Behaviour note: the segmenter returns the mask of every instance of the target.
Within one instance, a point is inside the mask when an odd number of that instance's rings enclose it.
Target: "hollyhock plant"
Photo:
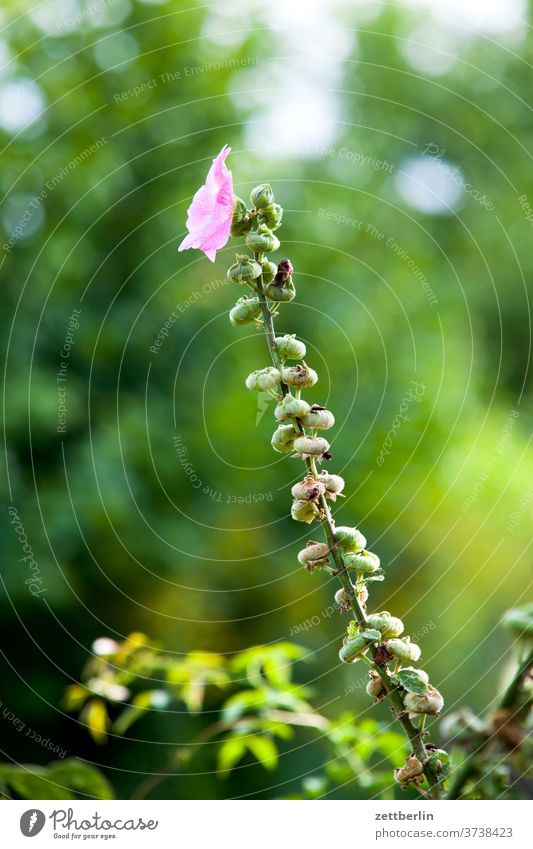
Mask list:
[[[232,149],[225,145],[215,159],[207,175],[205,183],[196,193],[188,210],[188,216],[186,226],[189,232],[177,249],[181,251],[191,248],[202,250],[213,263],[216,256],[216,251],[225,246],[229,238],[235,201],[232,174],[227,168],[225,161]]]

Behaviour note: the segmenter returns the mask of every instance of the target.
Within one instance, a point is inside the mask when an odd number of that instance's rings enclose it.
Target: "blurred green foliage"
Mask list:
[[[261,416],[242,382],[250,369],[268,364],[260,335],[231,327],[226,314],[240,293],[223,279],[236,245],[229,244],[212,267],[200,254],[176,254],[189,202],[217,151],[228,142],[237,193],[246,196],[253,184],[268,178],[286,211],[280,238],[296,269],[297,299],[286,308],[278,329],[299,333],[320,376],[316,400],[336,411],[333,470],[344,475],[349,497],[337,505],[343,524],[358,523],[383,562],[388,580],[372,589],[374,606],[400,612],[423,648],[424,661],[450,708],[466,701],[478,710],[493,696],[505,646],[495,627],[505,609],[523,601],[530,585],[531,479],[530,279],[533,268],[525,197],[533,199],[532,124],[529,97],[533,37],[529,31],[516,43],[472,37],[444,77],[412,72],[402,43],[424,13],[387,6],[367,25],[349,3],[338,14],[350,48],[329,94],[340,116],[327,149],[268,152],[268,143],[281,142],[293,115],[270,124],[258,92],[274,103],[288,85],[300,91],[291,68],[299,49],[252,3],[241,26],[228,16],[226,36],[221,12],[197,3],[102,2],[96,16],[85,5],[4,3],[2,102],[2,335],[6,360],[4,480],[40,574],[31,571],[7,510],[2,545],[2,704],[26,724],[61,744],[69,754],[102,765],[120,797],[133,791],[136,771],[157,769],[168,741],[190,741],[203,725],[196,715],[147,717],[144,738],[98,748],[78,721],[59,706],[66,685],[79,686],[78,673],[96,637],[142,630],[162,639],[177,658],[193,651],[231,653],[296,636],[312,657],[307,673],[329,717],[350,710],[367,722],[368,700],[335,658],[345,623],[331,607],[335,581],[307,575],[295,559],[305,537],[289,517],[289,486],[300,472],[293,461],[271,457],[272,410]],[[426,162],[431,144],[495,205],[491,212],[463,190],[452,208],[425,213],[400,193],[397,182],[411,160]],[[269,776],[250,763],[222,786],[212,771],[171,784],[176,796],[271,795]],[[299,792],[298,776],[321,770],[325,755],[318,740],[280,759],[276,782]],[[47,764],[47,754],[22,733],[7,735],[5,758]],[[413,380],[425,385],[421,403],[412,402],[382,466],[376,461]],[[35,97],[42,97],[42,114],[25,129],[13,129],[13,100]],[[246,127],[264,120],[265,148],[253,145]],[[173,310],[178,316],[155,353],[150,350]],[[58,432],[60,388],[66,390],[65,432]],[[413,267],[420,269],[437,300],[432,304]],[[327,61],[319,54],[315,71],[325,73]],[[70,334],[72,341],[67,360],[61,353]],[[56,378],[67,361],[65,383]]]

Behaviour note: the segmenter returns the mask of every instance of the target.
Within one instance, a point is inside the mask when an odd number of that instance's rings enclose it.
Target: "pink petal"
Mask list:
[[[178,251],[194,248],[202,250],[212,262],[215,258],[216,251],[224,246],[229,238],[234,200],[232,174],[225,165],[225,160],[232,149],[225,146],[214,160],[206,178],[206,182],[195,194],[188,210],[188,216],[186,224],[189,233],[179,246]]]

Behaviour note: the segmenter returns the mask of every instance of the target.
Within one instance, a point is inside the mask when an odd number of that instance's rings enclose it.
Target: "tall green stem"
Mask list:
[[[424,744],[422,730],[417,728],[409,718],[400,691],[392,685],[383,667],[373,663],[373,668],[379,675],[393,707],[394,714],[401,724],[410,743],[414,754],[424,766],[424,772],[431,790],[431,797],[437,799],[441,797],[442,787],[437,776],[429,769],[427,754]],[[322,515],[321,524],[335,564],[337,575],[349,600],[353,615],[358,625],[364,628],[367,623],[366,615],[354,590],[343,560],[335,534],[335,527],[330,508],[324,495],[320,495],[319,499]],[[257,295],[260,303],[264,330],[272,362],[275,368],[282,372],[282,362],[276,345],[273,319],[264,290],[262,273],[256,281]],[[306,464],[309,472],[316,478],[317,476],[314,458],[308,458]],[[281,390],[284,396],[289,392],[287,385],[281,382]],[[261,262],[263,254],[255,253],[256,261]],[[296,419],[295,424],[302,433],[304,431],[301,425]]]

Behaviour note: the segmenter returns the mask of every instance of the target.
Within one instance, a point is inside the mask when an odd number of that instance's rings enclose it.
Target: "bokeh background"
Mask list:
[[[527,0],[464,3],[415,0],[409,3],[255,0],[246,4],[126,0],[5,1],[0,17],[0,78],[2,339],[5,359],[1,629],[3,706],[72,754],[102,766],[120,796],[130,795],[138,770],[156,770],[168,745],[191,738],[203,721],[182,711],[143,719],[130,738],[99,747],[60,703],[66,686],[77,680],[95,638],[143,630],[178,655],[198,648],[231,654],[256,643],[293,639],[309,650],[302,680],[315,688],[314,704],[330,717],[348,709],[365,716],[369,702],[361,691],[345,694],[356,674],[336,661],[345,619],[330,612],[335,581],[303,572],[295,555],[310,533],[290,519],[290,489],[301,467],[271,452],[272,409],[243,388],[248,371],[268,364],[262,337],[253,329],[231,327],[226,314],[241,292],[224,278],[238,243],[233,239],[211,265],[199,252],[177,253],[190,200],[220,148],[228,143],[236,193],[246,198],[255,183],[269,180],[285,210],[281,251],[296,267],[297,299],[285,308],[277,326],[304,338],[320,378],[314,397],[337,415],[330,469],[345,476],[347,499],[338,504],[337,521],[361,527],[386,568],[387,581],[372,588],[373,607],[403,614],[450,709],[466,702],[480,711],[494,696],[510,644],[497,625],[505,609],[527,599],[531,587],[532,417],[530,368],[533,199],[532,35]],[[290,789],[325,756],[319,741],[282,758],[275,779],[251,761],[222,783],[208,763],[200,776],[173,779],[157,789],[161,797],[275,796]],[[3,760],[46,764],[50,755],[0,717]],[[39,570],[35,585],[11,523],[10,505],[16,509]]]

